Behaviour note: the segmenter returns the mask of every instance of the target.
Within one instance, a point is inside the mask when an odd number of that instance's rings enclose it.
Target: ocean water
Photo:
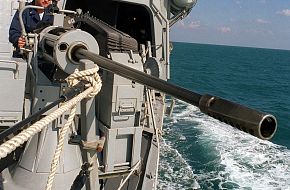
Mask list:
[[[161,141],[161,152],[158,189],[167,190],[183,189],[187,190],[192,189],[194,183],[193,179],[195,175],[202,189],[232,189],[255,190],[290,190],[290,79],[290,51],[266,49],[209,45],[182,43],[173,43],[173,50],[171,56],[171,82],[202,94],[206,93],[218,96],[276,116],[278,123],[278,129],[272,141],[264,141],[226,125],[200,112],[198,108],[181,101],[177,100],[172,116],[165,119],[163,137]]]

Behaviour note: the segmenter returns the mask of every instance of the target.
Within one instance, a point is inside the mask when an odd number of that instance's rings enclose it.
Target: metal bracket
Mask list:
[[[88,150],[96,150],[97,152],[101,152],[103,149],[105,142],[106,139],[105,136],[101,137],[99,140],[93,141],[87,141],[81,140],[81,136],[79,135],[72,135],[70,138],[68,143],[72,145],[78,145],[82,147],[83,149]]]

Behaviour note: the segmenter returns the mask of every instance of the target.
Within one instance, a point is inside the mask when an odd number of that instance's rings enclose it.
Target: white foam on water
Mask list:
[[[209,184],[214,181],[219,181],[219,189],[227,189],[227,184],[235,184],[235,189],[269,190],[278,189],[284,190],[290,188],[290,150],[282,146],[274,144],[268,141],[264,141],[236,129],[209,117],[201,113],[198,108],[179,101],[177,101],[177,106],[173,115],[172,122],[168,125],[173,125],[177,122],[182,121],[191,122],[194,129],[201,131],[197,137],[200,143],[210,143],[206,146],[210,146],[219,159],[218,162],[220,165],[220,171],[208,171],[199,175],[198,178],[206,182],[204,184]],[[194,177],[193,170],[194,166],[189,166],[183,158],[183,155],[175,154],[178,156],[171,158],[174,159],[173,164],[180,164],[180,167],[186,166],[192,173],[190,178]],[[169,179],[170,183],[176,181],[175,176],[179,181],[178,174],[171,171],[167,161],[161,160],[161,168],[164,167],[164,171],[168,171],[167,175],[171,176]],[[174,147],[170,147],[170,142],[161,145],[168,148],[162,148],[162,154],[166,154],[166,151],[174,151]],[[173,187],[176,189],[180,189],[176,183],[170,184],[166,180],[160,183],[162,184],[167,184],[167,187]],[[184,136],[181,129],[179,138]],[[180,181],[181,185],[184,181]],[[204,182],[200,181],[201,185]],[[161,185],[163,190],[164,185]]]
[[[158,189],[163,190],[183,190],[187,189],[192,185],[192,181],[194,177],[195,176],[191,167],[178,151],[174,148],[172,147],[171,143],[166,141],[167,140],[162,139],[160,142],[161,148],[161,157],[159,169],[159,175],[160,175],[158,183]]]

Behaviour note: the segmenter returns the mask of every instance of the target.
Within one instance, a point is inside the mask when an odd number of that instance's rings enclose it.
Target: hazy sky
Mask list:
[[[282,49],[290,49],[290,0],[198,0],[197,5],[192,10],[190,14],[184,19],[175,24],[171,29],[171,41],[176,41],[197,43],[216,44],[253,47],[275,48]]]

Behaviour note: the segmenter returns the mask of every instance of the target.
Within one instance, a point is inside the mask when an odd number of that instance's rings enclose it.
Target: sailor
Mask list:
[[[37,27],[37,24],[41,21],[48,23],[52,23],[53,19],[53,17],[49,12],[47,8],[52,2],[52,0],[34,0],[29,4],[43,7],[45,8],[44,10],[38,9],[25,9],[22,16],[26,32],[27,33],[33,32]],[[9,40],[13,45],[16,49],[17,50],[13,53],[13,57],[21,57],[20,52],[20,48],[23,48],[25,44],[25,39],[22,35],[21,24],[20,26],[19,15],[19,11],[17,11],[14,16],[10,26],[9,33]]]

